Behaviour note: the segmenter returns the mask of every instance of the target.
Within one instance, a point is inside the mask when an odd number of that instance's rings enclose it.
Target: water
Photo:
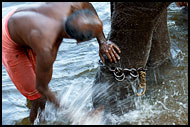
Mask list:
[[[178,8],[173,2],[168,8],[168,24],[171,42],[172,65],[166,65],[159,69],[153,71],[152,74],[155,79],[154,83],[148,85],[146,96],[140,98],[136,98],[136,109],[127,113],[120,117],[109,114],[106,115],[110,122],[108,124],[155,125],[161,124],[162,125],[171,125],[188,124],[188,76],[187,72],[188,66],[188,20],[187,16],[181,12],[182,8]],[[103,113],[101,109],[96,112],[91,112],[93,109],[91,98],[92,90],[91,88],[98,68],[98,63],[99,57],[98,52],[99,48],[96,39],[91,40],[77,45],[75,40],[68,39],[64,39],[59,49],[58,55],[53,67],[54,68],[52,79],[49,86],[60,101],[65,107],[56,110],[51,103],[47,103],[45,111],[42,114],[42,118],[47,120],[41,123],[37,117],[35,124],[44,124],[46,125],[53,124],[106,124],[106,120],[102,115]],[[11,81],[3,65],[2,66],[2,125],[28,124],[28,118],[30,110],[26,106],[26,99],[19,92]],[[110,29],[110,6],[108,2],[92,2],[100,18],[103,22],[104,31],[106,38]],[[2,2],[2,18],[12,9],[21,6],[27,6],[31,4],[39,4],[39,2]]]

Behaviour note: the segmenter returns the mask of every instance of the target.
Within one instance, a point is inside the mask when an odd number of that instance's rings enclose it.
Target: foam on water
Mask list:
[[[93,83],[97,71],[99,58],[98,53],[99,48],[96,39],[76,45],[76,41],[64,39],[60,47],[54,66],[53,76],[49,86],[59,99],[62,107],[57,110],[52,104],[48,102],[45,109],[41,115],[41,120],[39,120],[39,114],[34,124],[64,124],[62,125],[75,124],[122,124],[143,125],[174,124],[188,124],[188,75],[187,71],[188,65],[188,53],[187,34],[188,36],[187,28],[183,24],[179,18],[181,14],[180,12],[181,8],[177,8],[173,2],[168,9],[168,24],[171,41],[171,52],[173,60],[173,67],[166,67],[161,70],[155,70],[151,73],[154,78],[154,83],[147,84],[146,96],[134,98],[136,109],[123,114],[122,116],[117,116],[109,113],[105,114],[101,108],[94,111],[92,103]],[[19,122],[28,117],[30,110],[25,106],[26,104],[25,98],[21,95],[9,78],[2,64],[2,125],[13,124],[23,124]],[[110,5],[106,2],[96,3],[98,2],[92,2],[100,17],[104,25],[104,30],[106,37],[110,29]],[[23,5],[13,5],[12,6],[2,7],[2,17],[12,9]],[[106,91],[106,84],[102,84],[100,88],[102,92]],[[162,83],[159,79],[159,77],[165,79]],[[126,103],[123,100],[119,105]],[[24,6],[30,4],[26,2]],[[177,26],[176,22],[180,22]]]
[[[136,109],[123,114],[122,116],[118,116],[113,114],[107,113],[105,115],[103,109],[97,109],[95,110],[92,105],[92,101],[91,99],[93,91],[92,87],[93,83],[92,80],[90,80],[86,78],[83,82],[79,81],[80,82],[73,81],[72,84],[64,88],[64,92],[58,93],[58,97],[60,101],[61,108],[57,109],[50,103],[47,103],[45,109],[42,113],[40,119],[42,119],[43,120],[39,120],[39,115],[38,113],[38,117],[35,122],[36,125],[41,124],[58,124],[83,125],[87,125],[120,124],[141,124],[141,122],[145,122],[144,119],[146,118],[150,118],[161,112],[161,110],[156,109],[155,105],[151,105],[146,99],[141,99],[143,98],[139,97],[134,98]],[[105,84],[101,84],[102,88],[100,86],[100,89],[104,89],[97,96],[107,91],[106,90],[110,88],[108,87],[104,87],[108,85],[106,82]],[[76,87],[77,83],[85,83],[80,87]],[[127,100],[122,101],[124,102],[118,103],[117,104],[119,105],[116,106],[123,105]],[[136,87],[134,87],[134,91],[136,91]],[[163,103],[159,102],[156,103],[161,103],[163,106]],[[103,96],[100,100],[104,98]],[[112,83],[110,86],[111,87]]]
[[[54,105],[47,103],[46,106],[45,110],[43,111],[41,115],[42,119],[45,119],[46,122],[44,123],[49,124],[57,123],[66,124],[84,124],[82,125],[91,124],[95,125],[98,124],[103,124],[102,121],[102,117],[103,113],[102,109],[100,110],[94,110],[91,103],[92,89],[92,83],[89,84],[87,80],[83,82],[85,82],[85,87],[78,88],[75,86],[79,83],[73,82],[70,86],[65,88],[66,89],[65,92],[61,93],[60,94],[58,98],[60,99],[60,103],[61,107],[59,109],[55,109]],[[41,124],[40,120],[38,119],[36,119],[35,124]]]

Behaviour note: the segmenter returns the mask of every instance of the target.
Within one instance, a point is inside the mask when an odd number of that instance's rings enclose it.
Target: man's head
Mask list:
[[[65,26],[66,33],[72,38],[77,40],[77,42],[80,42],[89,40],[95,37],[98,33],[98,32],[102,31],[102,23],[98,17],[95,13],[88,9],[83,9],[85,10],[80,10],[76,11],[69,16],[66,21]]]

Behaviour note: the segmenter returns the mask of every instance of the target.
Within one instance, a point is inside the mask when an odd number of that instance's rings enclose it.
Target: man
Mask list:
[[[56,107],[59,107],[59,103],[54,95],[49,88],[48,85],[52,77],[53,66],[58,50],[63,38],[69,38],[77,40],[77,43],[89,40],[96,37],[99,44],[99,55],[102,61],[105,61],[103,56],[104,54],[109,58],[110,62],[117,62],[120,58],[118,54],[121,50],[112,42],[106,40],[103,32],[103,28],[102,23],[97,14],[95,10],[91,4],[86,2],[66,3],[62,2],[52,3],[44,3],[38,6],[25,7],[16,9],[11,12],[3,19],[2,30],[2,61],[11,79],[17,88],[27,99],[31,100],[32,106],[30,113],[30,121],[33,123],[36,117],[39,108],[44,109],[46,101],[46,99],[55,104]]]

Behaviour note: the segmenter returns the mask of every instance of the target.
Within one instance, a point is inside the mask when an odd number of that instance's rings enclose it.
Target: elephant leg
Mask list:
[[[101,67],[100,66],[98,72],[96,75],[95,80],[93,86],[93,91],[94,89],[92,96],[93,107],[96,108],[101,107],[99,106],[104,106],[104,112],[107,113],[113,113],[119,115],[124,114],[122,113],[127,112],[130,110],[134,109],[135,105],[136,104],[132,101],[134,98],[134,93],[131,85],[126,85],[130,83],[135,83],[133,82],[126,81],[120,82],[116,81],[114,78],[113,74],[108,71],[108,70]]]
[[[113,2],[110,2],[110,6],[111,16],[112,18],[113,9],[114,11],[114,6]]]
[[[119,66],[123,68],[133,68],[146,67],[147,63],[150,53],[152,45],[153,32],[156,27],[156,23],[164,11],[170,3],[164,2],[113,2],[112,5],[111,29],[108,39],[117,44],[121,51],[120,58],[120,64],[113,65],[118,67]],[[112,73],[100,66],[95,78],[94,85],[93,84],[94,92],[92,98],[93,103],[94,107],[99,107],[96,105],[104,105],[104,109],[113,113],[119,113],[123,114],[123,113],[128,111],[132,108],[133,109],[135,104],[133,100],[135,93],[133,88],[137,86],[139,80],[133,81],[125,80],[121,82],[115,80],[115,78]]]
[[[167,9],[165,9],[162,14],[159,18],[157,22],[157,24],[153,32],[152,43],[150,54],[148,59],[147,66],[151,68],[155,68],[159,66],[166,61],[169,60],[171,56],[170,51],[170,41],[168,32],[167,19]]]
[[[145,67],[148,59],[151,47],[153,32],[156,23],[160,16],[170,3],[164,2],[132,2],[114,2],[112,6],[114,7],[114,9],[112,15],[111,31],[108,39],[112,41],[118,45],[120,47],[121,51],[121,61],[123,65],[129,68],[132,68]]]
[[[149,93],[152,88],[152,85],[160,84],[164,79],[164,77],[159,75],[162,75],[164,72],[164,68],[169,65],[171,59],[170,46],[170,40],[168,31],[167,20],[167,9],[165,9],[163,13],[159,18],[157,22],[156,26],[153,32],[152,44],[151,49],[148,60],[147,65],[148,69],[147,74],[147,88]]]

